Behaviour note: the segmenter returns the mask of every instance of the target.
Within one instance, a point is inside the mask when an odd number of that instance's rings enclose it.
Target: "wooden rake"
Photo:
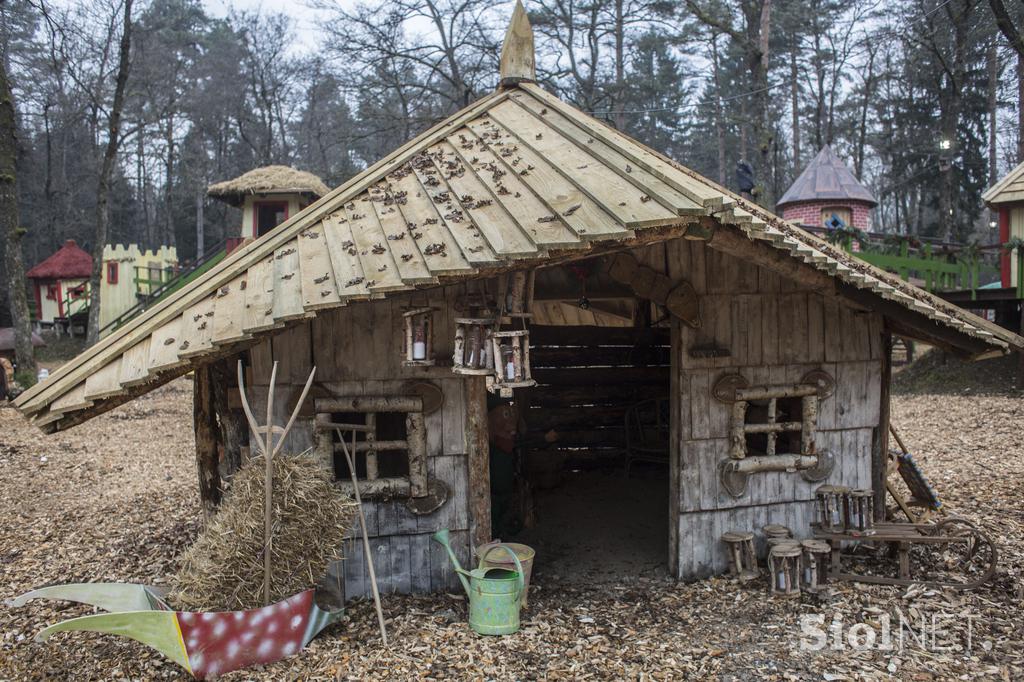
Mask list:
[[[244,380],[243,362],[239,360],[237,366],[238,380],[241,402],[249,425],[254,435],[256,448],[262,453],[265,460],[264,539],[264,604],[269,606],[271,598],[271,576],[272,512],[273,460],[283,446],[287,436],[293,425],[307,396],[315,375],[316,367],[312,368],[301,394],[285,427],[281,428],[272,424],[276,378],[278,362],[273,363],[268,392],[266,418],[264,426],[258,425],[246,396]],[[279,438],[274,442],[275,434]]]

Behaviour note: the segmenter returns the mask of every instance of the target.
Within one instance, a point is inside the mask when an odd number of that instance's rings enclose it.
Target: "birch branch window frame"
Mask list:
[[[749,453],[748,436],[752,434],[763,434],[766,439],[765,456],[771,457],[780,454],[805,455],[815,455],[817,451],[815,441],[819,403],[818,387],[808,384],[796,384],[781,386],[760,386],[736,389],[732,410],[730,428],[730,458],[738,460],[746,458]],[[800,433],[800,446],[797,452],[777,453],[777,447],[779,434]],[[779,404],[781,400],[791,401],[800,400],[800,415],[798,420],[791,413],[788,420],[779,421]],[[754,403],[763,403],[768,417],[762,421],[751,421],[750,409]]]
[[[360,454],[365,465],[365,475],[358,478],[360,496],[367,499],[422,498],[429,496],[425,424],[422,397],[413,395],[391,396],[364,396],[360,395],[317,399],[315,403],[314,434],[314,456],[333,474],[335,470],[335,454],[343,451],[342,443],[335,436],[342,437],[358,463]],[[385,451],[401,451],[405,453],[408,465],[408,475],[380,476],[378,454]],[[383,413],[405,414],[405,439],[378,439],[379,416]],[[362,422],[338,421],[338,414],[356,414],[364,416]],[[334,482],[337,486],[352,493],[352,481],[340,477]],[[352,433],[362,434],[362,439],[352,443]]]

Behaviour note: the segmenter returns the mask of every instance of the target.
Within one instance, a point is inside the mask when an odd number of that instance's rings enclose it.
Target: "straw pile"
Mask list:
[[[192,610],[241,610],[263,606],[264,488],[265,467],[263,458],[253,458],[233,476],[230,488],[218,512],[183,557],[169,600],[178,608]],[[328,474],[321,465],[308,456],[279,456],[274,458],[272,491],[273,513],[271,601],[275,602],[313,586],[324,573],[329,563],[339,558],[343,540],[358,513],[354,501],[330,482]]]

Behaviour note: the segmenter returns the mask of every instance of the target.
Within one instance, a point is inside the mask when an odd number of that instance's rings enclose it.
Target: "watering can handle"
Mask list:
[[[516,567],[518,577],[517,584],[518,582],[517,600],[521,597],[525,586],[523,569],[521,563],[516,554],[512,549],[504,545],[496,545],[489,548],[480,559],[481,566],[485,563],[487,558],[494,550],[498,549],[505,550],[512,558]]]

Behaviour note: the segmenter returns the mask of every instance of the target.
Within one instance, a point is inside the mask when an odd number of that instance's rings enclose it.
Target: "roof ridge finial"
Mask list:
[[[500,59],[500,80],[499,87],[509,86],[522,82],[536,82],[536,76],[533,31],[526,12],[521,0],[517,0],[503,44]]]

